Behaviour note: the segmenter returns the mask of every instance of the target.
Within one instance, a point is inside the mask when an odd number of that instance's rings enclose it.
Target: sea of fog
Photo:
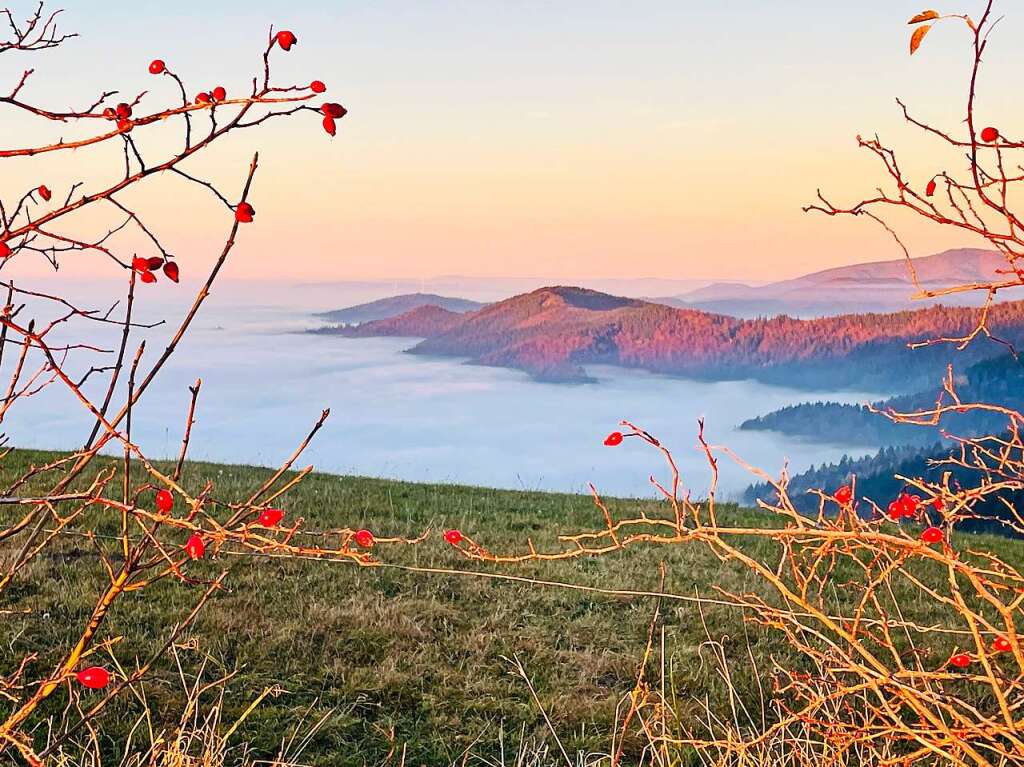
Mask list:
[[[872,445],[813,444],[768,433],[737,430],[743,420],[796,402],[822,398],[854,403],[878,398],[876,393],[853,391],[807,393],[748,381],[705,383],[609,367],[590,368],[598,383],[579,385],[537,383],[519,371],[468,365],[457,359],[428,358],[403,353],[415,339],[348,339],[303,333],[318,324],[307,305],[222,303],[211,298],[196,320],[193,329],[134,412],[132,437],[151,457],[170,457],[178,453],[191,384],[200,376],[203,382],[189,456],[194,459],[275,466],[290,454],[325,407],[332,416],[298,465],[314,464],[320,471],[431,482],[450,482],[506,488],[581,491],[591,482],[608,495],[649,496],[654,492],[647,477],[667,478],[661,456],[635,439],[617,448],[603,447],[602,440],[624,417],[645,428],[673,449],[687,488],[698,494],[707,490],[710,473],[696,439],[698,418],[704,417],[708,441],[727,446],[749,463],[775,475],[787,464],[792,473],[844,456],[872,452]],[[81,445],[93,422],[81,405],[56,384],[13,408],[2,426],[12,445],[62,449]],[[149,303],[139,310],[139,319],[167,318],[168,325],[146,331],[147,349],[140,369],[145,371],[162,350],[184,307]],[[753,480],[750,474],[722,454],[720,488],[734,497]],[[91,378],[90,392],[99,397],[104,386],[99,376]],[[106,346],[116,342],[112,327],[106,330]],[[337,297],[330,308],[347,305]]]

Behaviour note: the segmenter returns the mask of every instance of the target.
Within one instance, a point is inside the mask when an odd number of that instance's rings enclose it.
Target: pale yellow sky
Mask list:
[[[242,134],[216,156],[192,164],[193,171],[237,187],[251,151],[258,148],[263,158],[253,197],[258,222],[245,228],[229,276],[310,279],[418,278],[446,274],[537,277],[557,281],[603,277],[774,279],[857,261],[899,257],[888,235],[863,221],[831,220],[799,211],[820,185],[840,202],[870,193],[883,176],[853,137],[876,131],[900,150],[904,165],[923,184],[936,170],[959,170],[964,162],[901,123],[894,97],[905,97],[920,115],[957,130],[969,53],[962,29],[937,27],[914,59],[907,55],[907,18],[919,9],[919,0],[873,0],[861,3],[647,0],[639,2],[433,2],[335,3],[295,0],[286,13],[274,2],[224,2],[215,47],[191,34],[202,3],[179,3],[171,16],[160,3],[104,3],[68,2],[65,25],[83,32],[65,51],[36,58],[39,98],[55,98],[71,89],[89,95],[111,85],[132,92],[153,87],[153,105],[174,95],[155,86],[144,67],[155,54],[175,63],[190,81],[243,89],[269,21],[296,30],[301,44],[280,62],[282,80],[325,79],[331,96],[351,109],[331,142],[312,115]],[[153,219],[191,274],[213,260],[228,222],[208,198],[171,179],[158,179],[132,199],[155,210]],[[983,121],[1009,126],[1021,118],[1013,72],[1021,72],[1024,10],[1006,1],[1007,19],[994,37],[981,90]],[[117,151],[95,150],[67,159],[7,163],[2,195],[45,177],[52,188],[118,171]],[[916,256],[977,242],[910,222],[904,230]],[[16,124],[20,142],[37,139],[31,123]],[[977,11],[978,0],[961,0],[956,10]],[[98,267],[71,263],[67,273],[88,272]],[[4,63],[6,80],[24,63]]]

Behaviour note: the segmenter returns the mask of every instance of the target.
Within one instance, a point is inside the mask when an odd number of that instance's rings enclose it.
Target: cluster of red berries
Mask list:
[[[133,125],[131,121],[132,111],[132,106],[125,102],[120,102],[113,108],[108,107],[104,109],[103,116],[107,119],[116,122],[118,130],[123,131],[127,131],[131,129]]]
[[[975,658],[970,654],[966,653],[956,653],[949,658],[949,664],[960,669],[966,668],[972,664]],[[994,653],[1002,653],[1011,651],[1014,647],[1009,640],[1003,636],[998,636],[992,641],[991,650]]]
[[[173,282],[177,283],[179,280],[179,269],[177,264],[172,261],[167,261],[160,257],[152,257],[148,258],[136,257],[132,261],[132,269],[139,273],[139,277],[141,281],[148,284],[155,283],[157,279],[154,271],[162,269],[164,275]]]
[[[913,518],[917,514],[921,501],[920,496],[901,493],[900,496],[889,504],[887,510],[888,516],[894,521],[898,521],[904,518]]]
[[[347,113],[347,109],[338,103],[330,102],[326,102],[321,105],[320,110],[324,115],[323,122],[324,130],[333,137],[336,133],[336,120],[344,117]]]
[[[223,86],[217,86],[210,91],[206,91],[198,93],[195,98],[195,103],[200,105],[205,104],[216,103],[224,101],[227,97],[226,90]]]

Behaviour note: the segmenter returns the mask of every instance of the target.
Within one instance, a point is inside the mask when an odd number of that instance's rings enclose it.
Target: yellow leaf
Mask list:
[[[912,35],[910,43],[910,54],[912,55],[916,52],[924,38],[931,28],[931,23],[917,28]]]
[[[926,10],[914,16],[907,24],[915,24],[940,18],[940,14],[936,11],[932,10]]]

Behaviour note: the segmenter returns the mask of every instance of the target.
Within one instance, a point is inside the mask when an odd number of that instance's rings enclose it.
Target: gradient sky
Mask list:
[[[902,151],[905,165],[915,178],[964,163],[901,123],[894,99],[905,96],[919,115],[955,128],[960,118],[969,53],[964,29],[939,25],[913,60],[907,53],[907,17],[922,9],[921,0],[862,0],[856,3],[815,0],[559,0],[463,0],[146,2],[68,0],[63,24],[82,35],[60,51],[2,62],[5,82],[30,65],[38,69],[29,95],[62,107],[73,90],[79,105],[106,87],[132,92],[152,87],[154,106],[174,94],[145,72],[150,58],[164,57],[196,91],[221,83],[237,94],[254,72],[268,23],[295,30],[301,44],[276,60],[279,84],[322,78],[350,113],[331,142],[312,115],[241,135],[215,158],[193,165],[195,171],[237,186],[251,150],[259,147],[263,162],[253,195],[258,223],[245,229],[230,275],[326,279],[470,276],[722,278],[768,280],[858,261],[899,257],[889,237],[865,221],[826,219],[799,211],[821,185],[839,202],[869,193],[882,175],[853,137],[877,131]],[[168,179],[141,193],[184,264],[210,262],[224,233],[223,212]],[[1023,69],[1024,9],[1003,0],[1008,17],[994,38],[981,91],[983,121],[1006,126],[1022,117],[1016,73]],[[104,172],[116,159],[102,152],[80,152],[74,169],[21,162],[8,168],[2,192],[46,173],[51,185]],[[904,230],[916,256],[973,243],[955,234],[911,224]],[[951,0],[959,11],[976,12],[983,4],[976,0]],[[15,10],[25,16],[35,1],[15,0]]]

